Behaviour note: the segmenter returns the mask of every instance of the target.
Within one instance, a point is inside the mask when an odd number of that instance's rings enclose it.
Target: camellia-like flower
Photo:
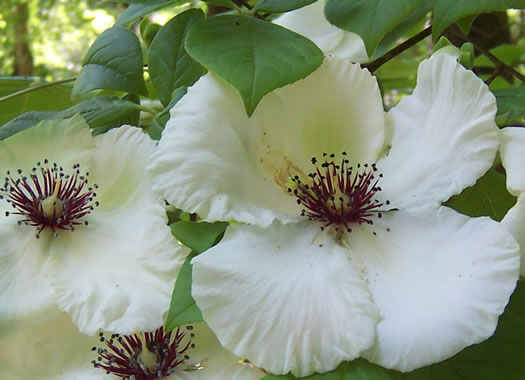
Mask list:
[[[510,193],[518,197],[517,202],[509,211],[505,216],[502,222],[512,233],[519,243],[521,247],[525,247],[525,170],[524,166],[525,144],[525,128],[521,127],[507,127],[500,130],[501,142],[501,159],[507,175],[507,187]],[[525,277],[525,265],[521,265],[521,275]],[[521,253],[522,263],[524,259],[525,250],[521,249]]]
[[[222,348],[210,329],[202,322],[192,326],[186,326],[167,334],[160,328],[153,332],[136,332],[131,335],[122,336],[117,334],[100,334],[96,336],[87,336],[79,333],[67,314],[63,313],[54,319],[40,326],[34,326],[18,332],[0,341],[0,379],[5,380],[25,380],[29,379],[50,380],[77,380],[126,379],[145,380],[156,379],[189,380],[197,379],[210,380],[224,379],[233,380],[257,380],[264,376],[263,372],[240,362],[234,355]]]
[[[11,330],[13,326],[40,323],[54,316],[61,310],[69,312],[82,333],[94,334],[99,328],[125,333],[132,332],[133,328],[152,329],[162,324],[161,315],[168,309],[175,276],[188,250],[179,245],[166,225],[165,202],[152,192],[150,176],[144,169],[156,144],[138,128],[126,126],[93,137],[88,126],[80,116],[60,121],[45,121],[0,142],[0,172],[4,174],[0,190],[0,336]]]
[[[251,118],[246,117],[240,96],[229,84],[211,73],[200,79],[174,108],[150,167],[155,189],[178,208],[197,213],[207,220],[234,220],[245,223],[230,226],[219,244],[193,259],[193,295],[208,324],[228,350],[273,373],[303,376],[334,369],[340,362],[361,356],[384,367],[407,371],[449,358],[465,347],[491,337],[518,279],[519,265],[518,243],[504,227],[489,218],[470,218],[440,204],[472,184],[490,168],[499,145],[498,130],[494,122],[496,102],[484,83],[450,57],[443,54],[420,63],[416,90],[385,115],[376,79],[358,65],[329,56],[309,77],[272,92],[263,99]]]
[[[343,30],[329,23],[324,16],[324,11],[325,1],[319,0],[312,4],[284,14],[272,22],[305,36],[311,40],[326,54],[362,63],[368,61],[368,55],[363,41],[359,35],[355,33]]]

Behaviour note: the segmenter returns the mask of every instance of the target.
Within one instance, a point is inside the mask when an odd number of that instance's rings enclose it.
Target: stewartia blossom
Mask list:
[[[517,203],[509,210],[502,221],[502,224],[508,228],[519,242],[521,247],[525,247],[525,169],[524,165],[525,147],[525,128],[521,127],[506,127],[500,131],[501,143],[501,159],[507,175],[507,187],[510,193],[518,197]],[[521,275],[525,276],[525,265],[521,265]],[[524,259],[525,250],[523,248],[521,252],[522,263]]]
[[[440,204],[472,184],[491,166],[498,148],[498,130],[494,122],[496,100],[481,80],[458,64],[454,58],[444,55],[421,62],[416,90],[385,115],[376,79],[358,65],[328,56],[318,70],[305,79],[272,92],[263,99],[251,118],[246,117],[240,96],[229,84],[211,73],[200,79],[174,108],[152,162],[154,188],[178,208],[197,213],[207,220],[234,220],[245,223],[230,226],[219,244],[193,259],[193,295],[207,322],[226,349],[273,373],[303,375],[334,369],[340,362],[361,356],[385,367],[408,371],[448,358],[470,345],[490,338],[517,282],[519,267],[518,244],[506,229],[489,218],[470,218]]]
[[[0,379],[5,380],[25,380],[29,379],[50,380],[78,380],[125,379],[146,380],[155,379],[192,380],[196,379],[207,380],[227,379],[232,380],[257,380],[264,376],[263,372],[240,362],[238,358],[222,348],[210,329],[203,322],[192,326],[185,326],[165,334],[160,328],[153,332],[136,332],[131,335],[106,334],[100,333],[96,336],[87,336],[79,333],[67,314],[63,313],[54,319],[40,326],[35,326],[22,330],[0,341]],[[111,364],[107,364],[105,357],[112,356]],[[115,354],[111,347],[120,351]],[[171,356],[176,352],[176,357]]]
[[[368,57],[364,43],[360,36],[355,33],[343,30],[329,23],[324,16],[324,11],[325,1],[319,0],[312,4],[287,13],[273,21],[274,23],[282,26],[295,32],[305,36],[311,40],[326,54],[362,63],[368,61]]]
[[[153,329],[162,323],[161,316],[168,308],[175,277],[187,251],[176,242],[166,225],[165,202],[152,193],[150,177],[144,169],[156,144],[139,129],[127,126],[112,130],[105,134],[93,137],[87,124],[78,116],[67,120],[43,122],[27,130],[18,133],[0,142],[0,170],[3,179],[0,191],[0,336],[16,325],[39,323],[53,317],[60,309],[69,312],[82,333],[94,334],[99,328],[126,333],[134,328]]]

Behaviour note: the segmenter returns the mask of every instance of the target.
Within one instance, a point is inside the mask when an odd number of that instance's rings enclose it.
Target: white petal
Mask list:
[[[93,181],[99,184],[98,195],[100,206],[87,216],[89,226],[80,226],[74,231],[61,232],[52,244],[50,261],[45,270],[56,291],[61,309],[70,312],[82,332],[92,334],[101,329],[122,333],[129,333],[135,328],[142,330],[153,330],[162,324],[162,314],[167,311],[176,274],[188,251],[177,243],[168,227],[163,200],[151,191],[149,174],[144,169],[153,148],[153,142],[137,128],[120,127],[96,138],[92,174]]]
[[[512,233],[515,238],[519,243],[521,248],[521,262],[525,263],[525,193],[519,196],[517,203],[508,211],[501,223]],[[525,264],[522,263],[520,270],[521,270],[521,275],[525,277]]]
[[[521,193],[525,192],[525,169],[524,165],[525,149],[525,128],[521,127],[507,127],[501,130],[500,129],[501,147],[501,159],[507,175],[507,185],[509,192],[517,196]]]
[[[329,23],[324,16],[324,6],[325,2],[321,0],[309,5],[287,13],[273,21],[275,23],[302,35],[310,39],[327,55],[331,54],[337,57],[350,60],[354,62],[367,62],[368,56],[363,41],[358,34],[340,29]]]
[[[494,333],[499,316],[503,311],[518,279],[519,262],[518,247],[515,241],[501,225],[488,218],[470,218],[445,207],[388,212],[372,226],[356,226],[347,239],[353,254],[363,260],[368,271],[369,289],[380,312],[382,319],[377,328],[377,337],[374,346],[362,356],[384,367],[407,371],[447,359],[468,346],[485,340]]]
[[[187,211],[196,212],[207,220],[234,220],[267,226],[276,218],[286,222],[297,220],[299,209],[294,199],[286,194],[289,178],[296,175],[304,177],[313,170],[310,160],[312,156],[320,156],[323,152],[338,153],[348,151],[353,161],[375,161],[384,141],[384,118],[379,90],[375,79],[358,65],[334,58],[326,58],[321,67],[305,79],[279,89],[265,96],[250,119],[245,115],[240,95],[229,84],[211,74],[200,79],[174,108],[150,167],[154,177],[154,187],[172,204]]]
[[[248,359],[258,367],[263,368],[275,374],[285,374],[291,371],[294,375],[305,376],[315,372],[324,372],[335,368],[341,361],[354,359],[373,342],[377,311],[370,299],[365,282],[356,262],[348,258],[347,251],[337,244],[333,238],[320,230],[318,225],[310,223],[296,223],[284,225],[277,222],[266,228],[247,226],[230,226],[220,244],[193,259],[193,295],[208,324],[217,335],[223,346],[242,358]]]
[[[46,120],[24,131],[18,133],[0,142],[0,176],[4,176],[6,170],[16,171],[16,169],[21,169],[27,174],[38,161],[42,162],[47,158],[51,163],[55,162],[66,169],[70,169],[74,164],[79,163],[84,170],[89,168],[93,140],[89,127],[82,117],[78,115],[69,119],[63,120]]]
[[[383,189],[382,196],[390,200],[394,207],[404,208],[433,203],[438,204],[471,185],[492,165],[498,146],[498,130],[494,120],[496,109],[495,99],[483,82],[471,72],[463,68],[453,57],[446,55],[439,55],[422,62],[419,68],[417,84],[413,94],[402,99],[400,103],[389,112],[393,125],[391,148],[388,156],[379,162],[379,166],[385,175],[380,185]]]
[[[238,380],[258,380],[265,376],[264,372],[250,367],[248,365],[239,363],[239,359],[221,346],[218,340],[208,326],[204,323],[197,323],[194,327],[195,338],[191,341],[197,346],[189,352],[190,358],[189,362],[194,364],[201,363],[204,368],[193,372],[183,371],[178,371],[178,376],[174,379],[189,380],[197,379],[206,380],[215,380],[219,379]]]
[[[14,327],[19,328],[26,325],[41,323],[57,314],[58,310],[52,289],[46,280],[41,274],[42,267],[48,259],[48,254],[49,236],[44,236],[40,239],[35,238],[36,228],[23,225],[19,226],[2,220],[0,224],[0,238],[1,244],[0,259],[0,337],[13,331]]]
[[[5,380],[26,380],[30,379],[47,380],[95,380],[100,379],[103,372],[95,370],[89,362],[96,358],[90,350],[92,346],[97,344],[98,338],[83,335],[79,333],[67,314],[63,313],[45,324],[23,330],[14,335],[0,341],[0,379]]]

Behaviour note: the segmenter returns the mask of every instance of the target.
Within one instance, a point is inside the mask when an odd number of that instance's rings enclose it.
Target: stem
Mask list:
[[[378,68],[398,55],[419,42],[431,34],[431,25],[399,45],[395,47],[380,57],[371,62],[360,65],[364,68],[366,68],[372,73],[378,69]]]
[[[502,66],[499,66],[495,68],[495,69],[488,79],[484,81],[486,83],[484,84],[490,85],[494,79],[496,79],[499,75],[501,71]]]
[[[19,91],[10,94],[3,97],[0,97],[0,103],[24,94],[32,92],[40,89],[57,85],[74,81],[76,80],[76,77],[72,77],[74,78],[63,79],[52,82],[44,82],[46,83],[37,84]]]

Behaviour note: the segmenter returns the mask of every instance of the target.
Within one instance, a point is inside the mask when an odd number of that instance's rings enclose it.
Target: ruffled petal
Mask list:
[[[0,377],[4,380],[25,380],[29,379],[48,380],[93,380],[100,379],[103,372],[94,369],[90,363],[93,358],[90,348],[98,343],[98,338],[79,334],[76,328],[67,314],[62,313],[55,318],[45,324],[25,329],[0,341]]]
[[[326,54],[361,63],[368,61],[368,57],[364,43],[360,36],[355,33],[342,30],[329,23],[324,16],[324,6],[325,2],[321,0],[312,4],[290,12],[286,13],[275,20],[273,22],[302,35],[310,39]]]
[[[194,326],[195,337],[192,341],[196,347],[189,352],[190,358],[189,363],[200,364],[203,368],[196,371],[177,371],[177,375],[174,379],[187,380],[191,380],[195,379],[208,380],[226,379],[231,380],[258,380],[265,376],[264,372],[251,367],[246,364],[241,364],[238,358],[222,347],[210,328],[204,323],[199,323]]]
[[[173,237],[167,223],[163,199],[151,192],[150,177],[144,168],[154,147],[154,143],[137,128],[122,127],[95,138],[94,160],[91,179],[99,185],[97,199],[101,203],[87,218],[89,225],[79,227],[73,231],[61,232],[52,244],[50,260],[44,271],[57,294],[60,307],[71,314],[74,321],[83,333],[94,334],[99,328],[128,335],[135,328],[142,330],[153,330],[163,323],[162,314],[168,310],[174,279],[188,251],[181,247]]]
[[[333,237],[321,231],[318,226],[311,223],[296,223],[284,225],[277,222],[266,228],[251,226],[230,226],[220,244],[193,259],[193,295],[211,329],[216,333],[222,345],[238,356],[249,360],[257,366],[275,374],[285,374],[290,371],[296,376],[306,376],[314,372],[324,372],[335,368],[341,361],[354,359],[373,342],[378,310],[371,301],[363,275],[357,263],[348,257],[347,251],[336,243]]]
[[[521,249],[521,262],[525,263],[525,194],[520,195],[516,204],[510,209],[501,222],[513,235],[520,245]],[[523,264],[520,269],[522,276],[525,276],[525,264]]]
[[[417,84],[413,94],[402,99],[400,103],[389,112],[393,125],[391,148],[388,155],[378,163],[384,175],[381,185],[383,189],[382,196],[390,201],[394,207],[405,208],[428,204],[439,204],[465,188],[474,184],[480,176],[488,170],[492,164],[498,147],[498,130],[494,120],[496,109],[495,99],[483,82],[471,72],[462,67],[453,57],[444,54],[428,59],[419,65]]]
[[[525,192],[525,170],[524,166],[525,150],[525,128],[521,127],[507,127],[501,130],[500,129],[501,149],[501,159],[507,175],[507,187],[510,193],[517,196],[524,192]]]
[[[519,273],[519,250],[515,240],[501,225],[488,218],[470,218],[445,207],[389,212],[371,226],[356,226],[347,240],[353,255],[362,260],[367,268],[369,289],[382,317],[377,327],[377,338],[372,348],[363,354],[365,358],[384,367],[408,371],[447,359],[468,346],[485,340],[494,333],[499,316],[503,311],[516,285]]]
[[[311,156],[321,156],[323,152],[338,153],[347,151],[352,161],[375,162],[384,142],[384,118],[381,99],[376,80],[358,65],[334,58],[325,58],[321,67],[305,79],[279,89],[265,96],[250,119],[245,115],[240,96],[229,84],[210,74],[200,79],[174,108],[150,167],[154,178],[154,187],[173,205],[184,210],[197,213],[208,220],[234,220],[265,226],[278,219],[284,222],[296,221],[300,211],[292,197],[287,194],[290,178],[296,175],[304,177],[313,170]]]
[[[55,162],[66,170],[71,169],[74,164],[80,164],[83,170],[88,170],[91,159],[91,151],[93,147],[93,139],[88,125],[81,116],[77,115],[69,119],[61,120],[45,120],[35,126],[14,135],[0,142],[0,176],[4,176],[7,170],[14,172],[20,168],[27,175],[37,162],[42,162],[47,158],[51,163]]]
[[[19,226],[14,223],[10,223],[10,217],[0,223],[0,239],[1,243],[0,260],[0,337],[13,332],[14,327],[20,328],[26,325],[41,323],[57,314],[58,310],[52,289],[41,273],[42,268],[48,259],[49,236],[44,236],[40,239],[35,238],[36,232],[35,228],[23,225]]]

